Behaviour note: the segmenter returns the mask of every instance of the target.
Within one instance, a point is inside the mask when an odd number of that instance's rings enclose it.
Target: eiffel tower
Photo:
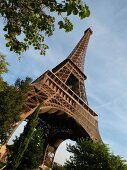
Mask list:
[[[23,120],[28,117],[39,104],[43,102],[44,103],[39,115],[39,119],[45,122],[50,125],[50,131],[48,137],[48,141],[46,146],[44,159],[43,163],[46,167],[51,168],[53,164],[55,153],[57,149],[62,142],[67,139],[76,140],[81,137],[89,137],[94,140],[99,140],[97,141],[102,142],[99,132],[98,127],[98,121],[97,119],[98,115],[89,107],[85,90],[84,80],[85,81],[87,77],[83,72],[84,70],[84,61],[89,40],[92,33],[92,31],[89,27],[84,33],[83,37],[81,39],[74,49],[66,59],[50,71],[50,70],[47,71],[38,78],[32,83],[30,91],[28,95],[28,99],[26,103],[25,102],[25,106],[29,111],[21,115]]]

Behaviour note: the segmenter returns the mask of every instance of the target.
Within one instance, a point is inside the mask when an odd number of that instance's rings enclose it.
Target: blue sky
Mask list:
[[[6,48],[2,30],[3,24],[1,20],[0,29],[0,51],[7,56],[7,59],[10,64],[8,73],[4,77],[9,83],[13,83],[17,77],[24,78],[27,76],[31,76],[35,79],[48,69],[51,69],[65,59],[83,35],[85,29],[91,27],[93,31],[93,35],[91,36],[86,56],[85,65],[85,73],[87,77],[86,84],[86,92],[88,97],[89,105],[98,113],[99,125],[99,130],[104,143],[109,144],[112,152],[120,155],[127,159],[126,151],[127,135],[127,18],[126,20],[127,12],[127,0],[115,0],[115,2],[112,0],[98,0],[90,1],[86,1],[90,8],[91,12],[91,16],[83,21],[81,21],[76,17],[71,17],[74,24],[74,30],[70,33],[65,33],[57,28],[55,32],[53,37],[46,39],[46,41],[49,45],[49,49],[46,56],[40,56],[38,52],[33,50],[32,48],[21,56],[20,63],[17,56]],[[65,141],[60,147],[58,151],[56,160],[60,162],[64,160],[68,155],[65,151]]]

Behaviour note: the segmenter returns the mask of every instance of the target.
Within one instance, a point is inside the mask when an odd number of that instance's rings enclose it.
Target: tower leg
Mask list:
[[[51,170],[53,166],[53,162],[55,155],[56,149],[58,149],[52,146],[48,145],[47,146],[45,153],[44,158],[42,165],[40,169],[43,170]]]

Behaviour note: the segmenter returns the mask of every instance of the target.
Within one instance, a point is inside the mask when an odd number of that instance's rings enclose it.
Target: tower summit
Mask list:
[[[91,28],[88,28],[84,33],[84,35],[74,49],[70,54],[68,58],[83,72],[84,72],[84,64],[85,60],[86,52],[88,45],[89,40],[92,33],[92,32]]]

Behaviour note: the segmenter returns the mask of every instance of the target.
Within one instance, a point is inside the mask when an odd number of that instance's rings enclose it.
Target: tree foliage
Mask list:
[[[22,159],[25,152],[26,151],[29,144],[31,140],[31,139],[33,136],[35,129],[36,125],[37,127],[38,121],[38,114],[41,106],[40,104],[37,108],[32,114],[25,128],[24,127],[24,132],[20,135],[19,139],[15,141],[15,143],[13,147],[13,149],[9,157],[9,162],[6,168],[6,170],[16,170],[21,162],[21,158]]]
[[[28,87],[31,82],[32,82],[32,78],[27,76],[25,79],[26,80],[21,80],[20,78],[16,78],[18,79],[14,82],[16,83],[14,84],[17,89],[20,89],[24,91],[24,90],[28,90]]]
[[[120,156],[116,156],[111,153],[110,152],[108,147],[106,146],[108,145],[100,144],[91,140],[81,139],[74,145],[68,145],[67,150],[74,155],[70,156],[70,160],[66,161],[64,166],[65,170],[103,170],[127,170],[127,162],[123,160]]]
[[[21,162],[18,168],[16,169],[18,170],[27,169],[31,170],[32,169],[36,169],[41,165],[43,156],[43,142],[44,144],[43,135],[43,129],[39,126],[37,126],[34,131],[34,133],[31,139],[29,145],[28,143],[28,147],[24,153],[23,158],[22,156]]]
[[[41,54],[45,54],[45,50],[49,47],[44,43],[45,36],[50,36],[52,35],[54,30],[55,30],[55,23],[56,17],[59,18],[58,24],[60,29],[64,29],[67,33],[73,29],[73,25],[70,20],[69,17],[71,15],[78,15],[80,19],[84,19],[84,18],[89,16],[90,12],[88,6],[80,0],[62,0],[64,1],[58,0],[30,0],[32,1],[26,0],[1,0],[0,7],[0,15],[5,18],[5,25],[3,29],[6,33],[5,34],[5,38],[7,41],[6,46],[11,48],[10,49],[10,50],[15,52],[16,53],[21,54],[21,52],[25,51],[30,47],[28,46],[33,45],[35,49],[39,49],[41,53]]]
[[[53,169],[51,170],[64,170],[64,167],[63,166],[58,164],[59,163],[54,162],[53,165]]]
[[[0,53],[0,92],[4,90],[7,86],[7,83],[3,81],[3,78],[1,76],[2,74],[7,72],[7,67],[8,63],[6,62],[5,57],[4,55]]]
[[[0,91],[0,143],[4,143],[10,134],[14,127],[15,123],[19,121],[20,116],[23,111],[24,111],[22,105],[23,107],[23,102],[24,102],[27,96],[26,95],[27,87],[28,79],[31,79],[29,78],[25,78],[27,79],[23,81],[19,80],[18,82],[23,82],[18,84],[17,85],[17,80],[15,86],[11,86],[6,83],[6,85],[3,90]],[[3,82],[2,80],[3,84],[5,84],[4,80]],[[22,83],[22,87],[21,85]]]
[[[7,72],[7,67],[8,63],[6,62],[5,57],[4,55],[0,53],[0,77],[1,75],[2,74]]]

